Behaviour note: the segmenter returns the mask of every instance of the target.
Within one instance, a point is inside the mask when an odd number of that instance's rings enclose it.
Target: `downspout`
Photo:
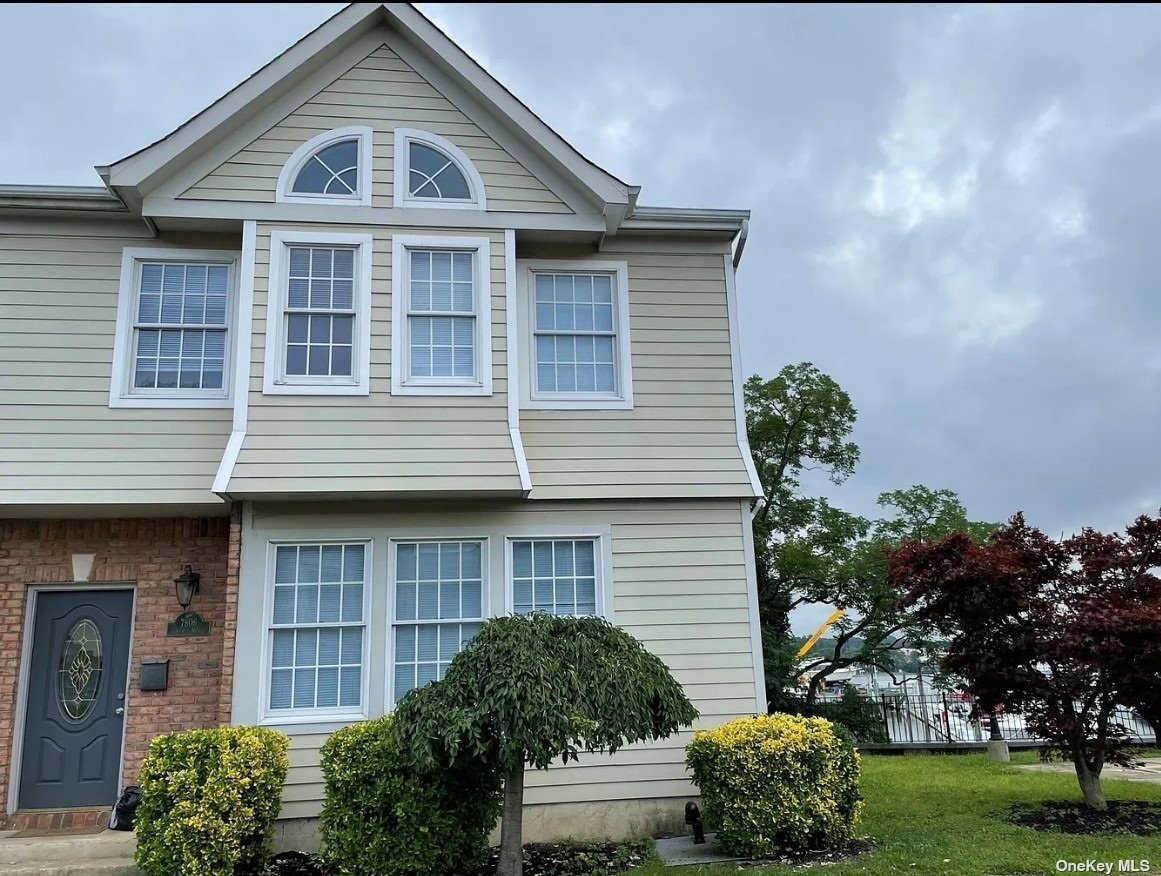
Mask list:
[[[732,261],[733,268],[736,272],[740,264],[748,237],[749,219],[743,219],[741,225]]]
[[[256,238],[256,220],[244,220],[243,227],[242,258],[239,270],[234,365],[234,395],[232,429],[211,490],[220,496],[227,497],[229,482],[245,438],[248,422],[248,403],[252,345],[252,331]]]

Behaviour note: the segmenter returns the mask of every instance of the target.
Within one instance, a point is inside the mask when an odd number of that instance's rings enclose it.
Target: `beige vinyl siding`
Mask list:
[[[624,260],[628,266],[634,409],[609,411],[521,410],[520,425],[536,499],[636,497],[750,496],[752,491],[738,445],[723,245],[704,241],[661,240],[649,238],[607,239],[599,255],[563,247],[527,247],[520,250],[521,259]],[[529,375],[534,373],[531,344],[527,344]]]
[[[363,124],[374,129],[373,171],[373,207],[392,207],[394,129],[401,127],[422,129],[447,138],[467,154],[484,180],[489,210],[552,213],[571,213],[565,203],[388,47],[384,44],[233,157],[183,193],[181,198],[273,202],[278,175],[295,148],[316,135],[340,127]]]
[[[493,389],[492,396],[391,396],[391,284],[392,230],[373,227],[372,258],[370,396],[282,395],[263,394],[271,229],[367,233],[367,228],[260,224],[256,238],[253,334],[247,434],[227,491],[236,496],[307,493],[393,494],[497,492],[520,493],[519,475],[507,423],[507,381],[504,252],[504,232],[472,232],[466,236],[485,236],[490,239],[490,307]],[[396,229],[399,234],[456,235],[445,230]]]
[[[56,234],[53,225],[46,223],[34,235],[0,234],[0,430],[0,516],[6,506],[151,504],[226,507],[210,490],[230,430],[231,409],[109,409],[109,397],[123,247],[151,245],[155,241],[123,230],[113,237],[96,222],[84,237]],[[165,235],[157,242],[238,251],[236,239]]]
[[[736,500],[650,501],[509,503],[445,510],[419,506],[385,514],[368,505],[318,505],[305,512],[301,506],[256,504],[242,562],[243,597],[238,627],[256,631],[264,627],[261,610],[265,540],[269,537],[287,538],[289,532],[300,531],[303,538],[346,537],[352,532],[389,539],[405,526],[408,538],[427,527],[443,536],[458,530],[466,534],[537,526],[561,535],[587,527],[610,526],[613,570],[604,583],[613,593],[614,622],[637,637],[666,662],[702,715],[696,727],[711,727],[757,708],[743,529],[749,523],[748,503]],[[689,731],[655,744],[633,746],[615,755],[583,755],[579,764],[528,773],[527,804],[683,796],[694,792],[683,764]],[[317,751],[331,727],[281,725],[292,736],[291,763],[281,818],[317,816],[323,794]],[[258,656],[239,655],[235,683],[235,722],[255,721],[257,705],[249,692],[257,687]],[[374,588],[388,589],[383,552],[375,546],[371,636],[385,601]],[[493,571],[489,588],[493,614],[502,614],[506,582]],[[490,544],[494,556],[504,545]]]

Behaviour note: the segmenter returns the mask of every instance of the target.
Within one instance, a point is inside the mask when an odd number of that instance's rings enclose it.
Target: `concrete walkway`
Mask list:
[[[1161,784],[1161,758],[1146,758],[1142,767],[1126,768],[1114,766],[1106,766],[1102,773],[1102,778],[1123,779]],[[1022,765],[1020,769],[1074,774],[1074,767],[1068,763],[1050,763],[1046,764]]]
[[[106,831],[94,834],[87,834],[16,837],[10,832],[0,832],[0,873],[4,876],[139,876],[139,871],[132,862],[136,839],[132,832]]]
[[[705,844],[694,844],[691,835],[656,840],[657,853],[666,866],[704,865],[722,863],[729,863],[742,860],[724,853],[716,844],[716,835],[708,832]]]

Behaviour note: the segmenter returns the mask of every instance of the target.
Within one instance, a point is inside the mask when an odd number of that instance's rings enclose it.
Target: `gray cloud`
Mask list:
[[[959,490],[976,516],[1000,520],[1020,508],[1051,533],[1090,524],[1109,529],[1161,504],[1161,478],[1153,446],[1161,424],[1161,244],[1161,12],[1152,6],[1035,7],[549,6],[429,4],[424,10],[583,152],[643,189],[643,203],[751,208],[755,215],[740,281],[746,370],[769,375],[790,361],[812,360],[848,388],[859,409],[860,470],[833,498],[868,514],[877,492],[920,482]],[[0,8],[0,73],[6,117],[0,132],[0,173],[10,182],[93,183],[90,167],[130,152],[183,121],[332,12],[331,5],[286,4],[272,17],[267,6],[97,6]],[[41,53],[36,35],[52,28],[61,52]]]

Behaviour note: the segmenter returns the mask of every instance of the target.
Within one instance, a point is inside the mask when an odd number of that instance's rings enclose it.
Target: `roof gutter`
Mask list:
[[[732,237],[743,232],[751,213],[747,210],[679,208],[638,206],[625,218],[621,225],[622,230],[681,230],[728,234]]]
[[[0,185],[0,208],[81,212],[108,212],[125,214],[129,212],[123,202],[105,187],[70,186]]]

